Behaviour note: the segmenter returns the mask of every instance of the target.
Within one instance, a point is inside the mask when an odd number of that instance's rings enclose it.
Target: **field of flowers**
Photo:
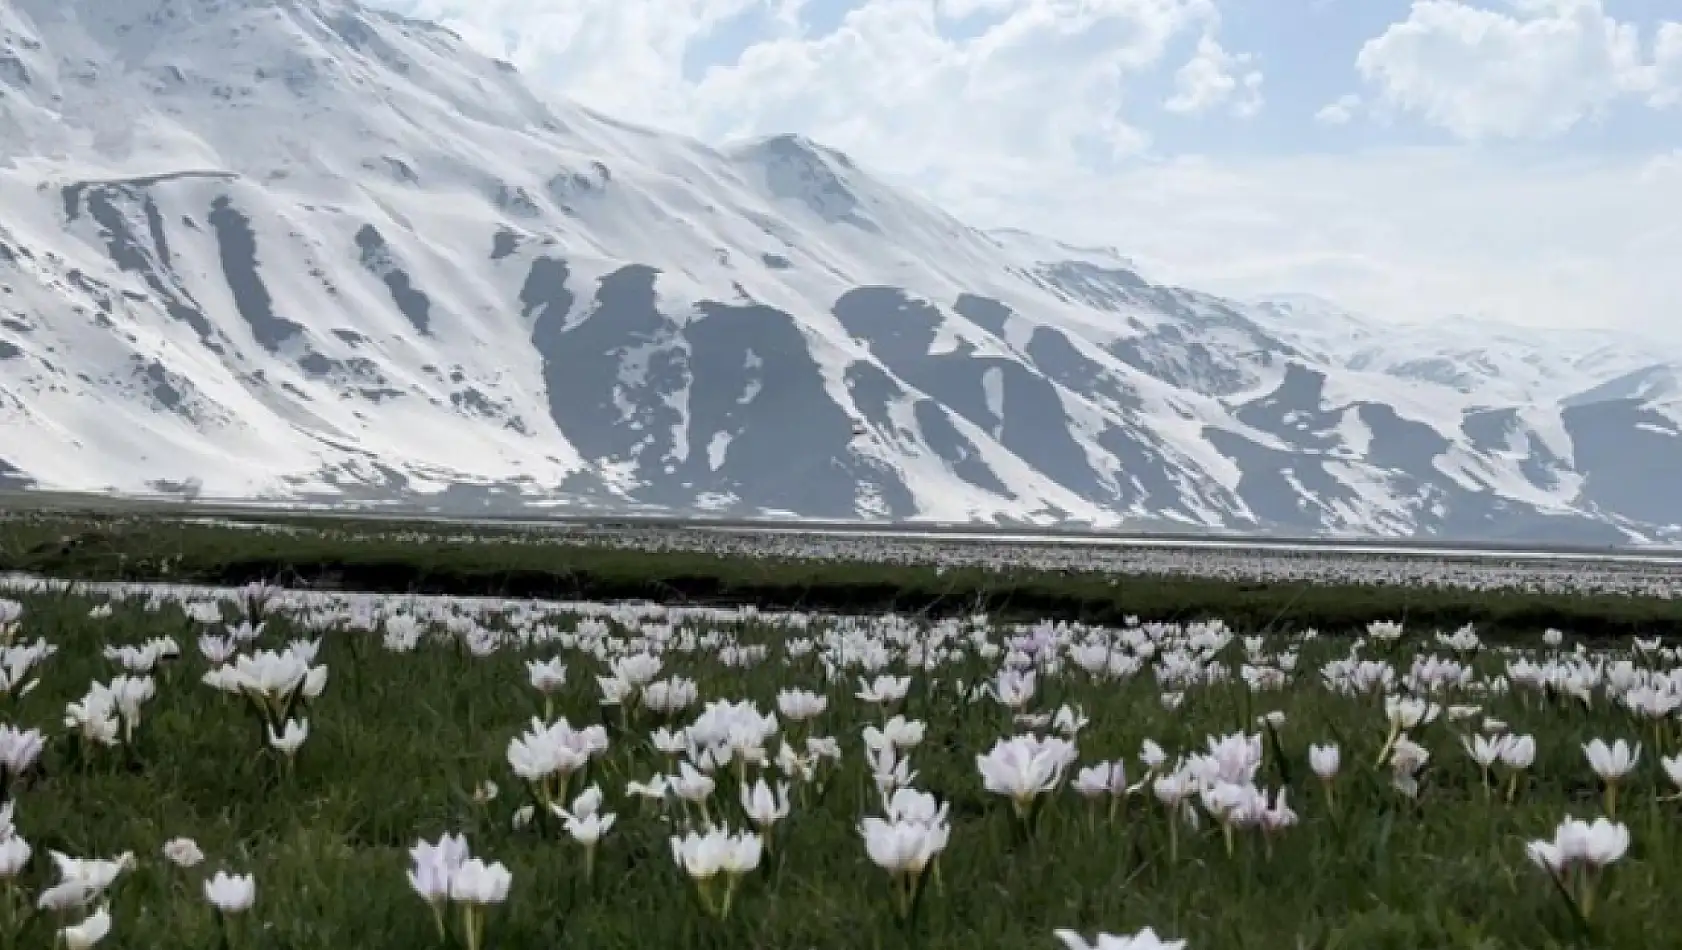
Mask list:
[[[1556,630],[1520,644],[1484,644],[1471,628],[1439,633],[1377,619],[1359,632],[1249,635],[1215,624],[1096,627],[617,605],[57,582],[10,575],[0,584],[0,946],[164,948],[912,948],[1297,948],[1381,950],[1677,946],[1670,901],[1682,890],[1678,650],[1657,638],[1593,645]]]
[[[1551,626],[1604,640],[1682,624],[1682,560],[1653,557],[1528,559],[1448,554],[1352,554],[1310,550],[1155,548],[883,536],[838,537],[784,532],[726,532],[679,528],[539,527],[347,521],[299,516],[274,521],[0,511],[0,570],[90,581],[160,581],[227,586],[262,577],[317,589],[603,601],[645,600],[714,608],[753,603],[765,609],[956,616],[984,612],[1002,620],[1031,622],[1046,617],[1116,626],[1132,615],[1182,623],[1217,619],[1249,633],[1287,628],[1355,629],[1375,617],[1393,617],[1418,627],[1452,629],[1471,623],[1487,636],[1534,635]]]

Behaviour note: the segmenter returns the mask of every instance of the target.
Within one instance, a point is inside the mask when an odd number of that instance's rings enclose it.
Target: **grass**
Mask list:
[[[1536,763],[1512,806],[1486,793],[1446,716],[1413,734],[1433,754],[1417,802],[1396,793],[1373,764],[1387,733],[1380,700],[1337,695],[1320,685],[1320,664],[1347,651],[1347,642],[1302,643],[1294,683],[1281,691],[1252,693],[1236,678],[1188,690],[1181,706],[1168,710],[1149,671],[1124,682],[1098,682],[1065,664],[1062,675],[1045,675],[1031,710],[1079,704],[1092,721],[1077,737],[1081,764],[1121,758],[1137,780],[1141,742],[1153,738],[1175,756],[1281,709],[1287,720],[1269,740],[1258,784],[1287,790],[1301,822],[1270,841],[1241,832],[1231,854],[1209,822],[1177,832],[1177,855],[1169,855],[1169,819],[1148,793],[1130,798],[1114,820],[1061,787],[1048,797],[1032,834],[1023,833],[1007,802],[983,790],[974,759],[1013,729],[1009,713],[993,701],[963,702],[950,683],[984,681],[997,669],[954,624],[939,634],[891,620],[827,620],[814,629],[762,612],[686,615],[657,608],[575,611],[300,595],[271,614],[258,648],[273,649],[325,627],[317,660],[331,669],[327,690],[307,707],[311,735],[291,765],[267,747],[249,705],[199,682],[209,669],[177,597],[135,590],[104,620],[88,615],[101,592],[26,594],[20,640],[43,637],[60,649],[42,664],[39,688],[0,705],[0,721],[49,734],[41,765],[15,792],[18,830],[37,855],[13,889],[11,909],[51,882],[48,848],[86,857],[133,851],[139,863],[111,888],[112,945],[135,950],[222,947],[222,934],[198,887],[217,868],[257,876],[257,906],[231,930],[233,948],[422,948],[440,946],[429,912],[405,881],[409,845],[454,830],[514,873],[509,901],[490,911],[485,948],[776,948],[780,950],[1053,950],[1053,928],[1128,933],[1147,925],[1198,950],[1675,947],[1671,907],[1682,882],[1682,820],[1664,803],[1653,738],[1597,692],[1593,706],[1556,705],[1522,692],[1483,700],[1461,691],[1443,701],[1477,703],[1538,743]],[[659,718],[599,706],[593,650],[637,650],[650,639],[672,639],[662,674],[692,677],[703,700],[746,699],[773,711],[778,690],[799,686],[826,695],[830,708],[808,731],[838,738],[845,754],[823,791],[803,786],[762,867],[743,883],[732,916],[720,922],[701,914],[668,849],[669,825],[655,806],[626,800],[623,784],[672,767],[646,739]],[[788,656],[787,641],[806,635],[879,643],[900,670],[908,645],[936,643],[955,651],[937,674],[918,674],[900,713],[927,723],[927,736],[910,754],[918,787],[951,804],[951,841],[911,923],[894,917],[887,876],[868,861],[855,823],[878,810],[858,736],[881,713],[855,698],[857,669],[829,682],[818,658]],[[513,830],[515,810],[530,799],[505,760],[506,745],[544,706],[525,680],[527,659],[564,656],[570,673],[553,709],[575,724],[604,723],[612,744],[592,772],[618,817],[587,879],[581,849],[552,826]],[[1579,745],[1591,735],[1650,740],[1639,770],[1623,788],[1623,814],[1636,843],[1602,883],[1600,905],[1585,930],[1523,853],[1526,840],[1548,837],[1561,817],[1594,815],[1601,799]],[[130,745],[79,750],[60,723],[67,703],[120,672],[102,648],[173,636],[186,654],[156,670],[157,690]],[[408,654],[383,650],[378,634],[348,632],[373,610],[415,613],[438,633]],[[437,632],[451,615],[458,631],[556,628],[560,640],[473,656],[460,638]],[[1306,764],[1311,742],[1343,746],[1336,810]],[[0,916],[10,946],[50,946],[54,921]],[[161,859],[164,841],[193,836],[209,859],[186,872]],[[712,808],[737,827],[743,822],[727,769]],[[747,669],[723,663],[726,646],[765,645],[767,659]],[[1402,669],[1434,645],[1416,636],[1389,657]],[[1476,662],[1481,678],[1501,672],[1505,659],[1486,651]],[[476,803],[471,791],[489,779],[502,789],[492,802]],[[1675,724],[1657,729],[1666,754],[1678,751]],[[1243,654],[1233,642],[1217,661],[1234,671]],[[1274,636],[1267,653],[1297,652],[1294,641]],[[797,743],[808,729],[784,724]]]
[[[485,528],[468,541],[450,529],[348,523],[325,528],[294,519],[265,532],[152,518],[31,515],[0,520],[0,569],[71,579],[192,582],[235,585],[263,579],[293,586],[380,592],[604,600],[648,600],[672,604],[723,605],[750,603],[773,609],[958,616],[983,611],[1001,619],[1030,621],[1044,617],[1115,625],[1132,616],[1183,622],[1218,618],[1242,630],[1318,629],[1345,632],[1378,617],[1402,620],[1415,627],[1448,629],[1471,623],[1487,635],[1530,635],[1554,626],[1592,637],[1617,637],[1673,628],[1682,621],[1682,600],[1643,596],[1347,583],[1261,582],[1071,571],[945,568],[846,561],[751,558],[679,552],[652,552],[588,543],[539,543],[518,530]]]

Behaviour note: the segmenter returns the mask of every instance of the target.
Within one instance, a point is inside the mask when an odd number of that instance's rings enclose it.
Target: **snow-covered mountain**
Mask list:
[[[1564,537],[1610,541],[1664,537],[1682,515],[1673,487],[1682,468],[1682,396],[1659,382],[1675,365],[1636,348],[1591,357],[1558,344],[1535,362],[1503,341],[1436,347],[1427,333],[1393,346],[1388,332],[1301,297],[1252,305],[1146,281],[1119,251],[974,229],[817,143],[783,135],[723,149],[622,123],[529,87],[509,65],[476,55],[448,30],[332,0],[0,0],[0,482],[60,489],[154,491],[195,481],[213,496],[385,498],[463,504],[578,503],[814,516],[1021,520],[1367,534]]]
[[[1380,324],[1362,319],[1325,300],[1301,294],[1271,297],[1257,302],[1253,315],[1260,323],[1313,356],[1339,366],[1439,384],[1489,400],[1548,404],[1592,389],[1612,379],[1634,374],[1663,376],[1682,362],[1682,347],[1622,331],[1595,329],[1565,330],[1515,326],[1485,319],[1453,316],[1422,324]]]

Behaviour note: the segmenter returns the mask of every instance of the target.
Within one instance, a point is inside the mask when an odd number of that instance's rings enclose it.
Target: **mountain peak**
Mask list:
[[[763,161],[774,161],[794,163],[832,163],[847,171],[856,170],[856,165],[850,157],[841,151],[817,142],[804,135],[796,133],[778,133],[748,140],[727,149],[731,153],[747,158],[756,158]]]
[[[854,179],[860,176],[860,171],[848,156],[799,134],[783,133],[752,140],[727,148],[725,153],[750,166],[752,172],[776,198],[797,202],[827,222],[849,224],[874,233],[882,226],[872,218],[866,200]]]
[[[188,168],[225,170],[297,189],[330,193],[359,168],[404,168],[480,190],[520,187],[488,169],[499,162],[477,144],[488,126],[500,134],[561,130],[581,109],[533,93],[507,65],[476,54],[444,28],[366,8],[348,0],[143,0],[137,3],[82,0],[78,10],[42,0],[0,0],[14,5],[35,46],[47,51],[23,62],[31,83],[18,108],[0,111],[0,159],[74,158],[78,177],[145,175]],[[557,143],[540,144],[522,138],[516,163]]]

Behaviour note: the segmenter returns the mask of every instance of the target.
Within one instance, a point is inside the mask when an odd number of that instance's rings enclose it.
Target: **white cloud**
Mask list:
[[[1658,30],[1654,45],[1653,90],[1649,101],[1656,109],[1682,104],[1682,22],[1666,22]]]
[[[1253,62],[1221,44],[1216,0],[863,0],[831,33],[807,36],[792,13],[802,0],[382,0],[418,15],[442,18],[479,46],[517,62],[542,85],[618,116],[716,139],[778,131],[797,131],[849,152],[865,166],[917,186],[971,224],[1028,226],[1069,240],[1115,245],[1147,264],[1151,276],[1229,292],[1316,292],[1381,316],[1418,319],[1469,311],[1530,324],[1655,326],[1673,320],[1682,292],[1681,162],[1640,157],[1543,163],[1514,156],[1512,146],[1259,158],[1154,156],[1145,119],[1160,106],[1139,93],[1141,79],[1175,76],[1170,101],[1187,111],[1238,111],[1260,91]],[[1682,25],[1640,37],[1627,25],[1607,21],[1597,0],[1510,0],[1501,14],[1442,0],[1418,0],[1409,15],[1359,52],[1373,95],[1346,95],[1320,109],[1319,121],[1335,123],[1384,109],[1413,111],[1471,139],[1512,138],[1565,128],[1620,98],[1658,103],[1682,85]],[[683,63],[716,26],[755,8],[780,11],[772,34],[755,38],[698,79],[685,77]],[[1199,38],[1189,62],[1167,61],[1171,50]],[[1317,53],[1347,61],[1355,50]]]
[[[620,117],[671,128],[688,127],[696,100],[694,90],[683,74],[687,50],[720,25],[746,12],[767,7],[765,0],[375,0],[381,5],[448,25],[478,49],[507,60],[559,92]],[[792,32],[799,4],[784,1],[768,5],[781,14],[784,32]]]
[[[1421,117],[1466,140],[1537,138],[1559,134],[1621,99],[1638,94],[1661,95],[1653,61],[1645,56],[1638,26],[1610,17],[1600,0],[1509,0],[1510,14],[1454,0],[1415,0],[1407,17],[1364,45],[1355,61],[1360,74],[1377,89],[1382,102]]]
[[[1096,152],[1118,157],[1137,153],[1150,139],[1126,114],[1128,80],[1158,68],[1174,38],[1214,22],[1212,0],[1022,0],[994,5],[998,21],[974,37],[954,39],[944,36],[927,0],[871,0],[849,13],[839,29],[819,39],[785,37],[751,47],[738,62],[712,71],[698,86],[702,131],[728,135],[800,127],[841,148],[863,154],[894,153],[900,170],[948,172],[955,158],[971,167],[995,163],[1025,175],[1044,165],[1073,163],[1077,154]]]
[[[1362,106],[1362,101],[1359,95],[1353,94],[1345,94],[1322,108],[1315,113],[1316,121],[1328,125],[1345,125],[1351,121]]]
[[[1233,114],[1242,117],[1254,116],[1263,105],[1261,90],[1263,75],[1260,70],[1252,68],[1254,55],[1228,53],[1212,35],[1204,34],[1199,40],[1195,54],[1176,73],[1174,94],[1163,104],[1168,111],[1191,114],[1202,113],[1229,103]]]
[[[1486,150],[1446,147],[1388,150],[1350,155],[1219,161],[1187,158],[1107,177],[1063,180],[1026,199],[971,200],[976,213],[996,221],[1036,214],[1026,225],[1063,232],[1072,240],[1115,243],[1142,262],[1150,276],[1238,294],[1310,290],[1385,319],[1422,320],[1454,313],[1480,314],[1524,325],[1632,327],[1675,334],[1676,301],[1682,300],[1682,224],[1672,210],[1682,206],[1682,153],[1665,159],[1524,161]]]
[[[1015,4],[1015,0],[934,0],[936,6],[942,16],[953,19],[960,19],[980,13],[996,14],[1007,11]]]
[[[481,48],[488,48],[565,93],[622,118],[674,128],[713,139],[794,129],[810,132],[834,146],[863,155],[893,152],[898,169],[945,171],[956,155],[969,164],[992,163],[1025,173],[1049,163],[1071,163],[1077,154],[1131,155],[1145,147],[1150,137],[1126,116],[1128,81],[1158,69],[1174,40],[1213,29],[1219,18],[1211,0],[865,0],[830,34],[813,38],[790,29],[779,36],[761,37],[732,61],[713,68],[696,84],[681,75],[685,55],[711,28],[763,0],[385,0],[414,14],[444,20]],[[943,30],[944,21],[980,13],[994,21],[978,32],[955,39]],[[1255,91],[1242,81],[1228,96],[1241,101]]]

